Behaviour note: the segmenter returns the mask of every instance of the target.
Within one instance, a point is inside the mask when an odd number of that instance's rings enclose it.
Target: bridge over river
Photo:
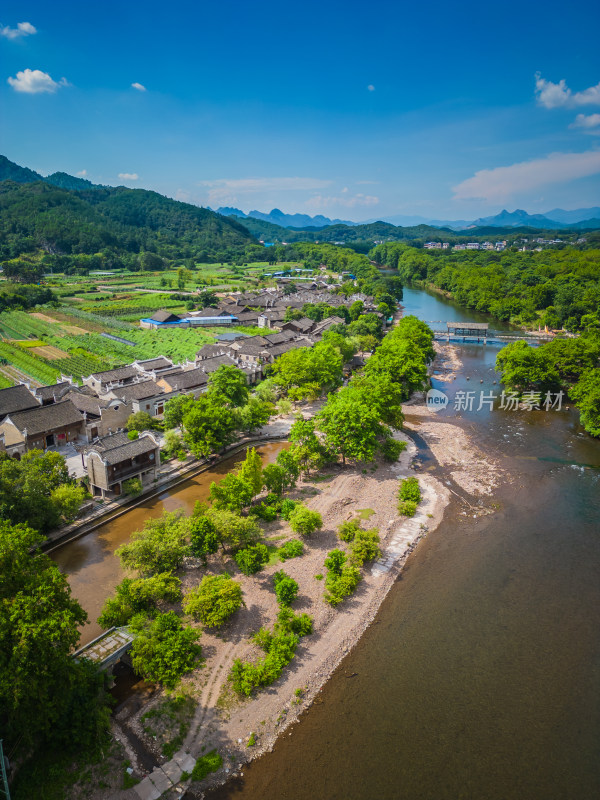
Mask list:
[[[79,649],[73,654],[73,658],[86,658],[95,663],[100,670],[107,670],[113,667],[129,650],[135,637],[131,631],[126,627],[117,628],[113,627]]]

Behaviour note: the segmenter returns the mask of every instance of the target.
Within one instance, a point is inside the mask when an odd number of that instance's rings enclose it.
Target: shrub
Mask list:
[[[196,590],[192,590],[184,596],[184,609],[186,613],[191,614],[208,627],[220,627],[243,603],[242,589],[240,584],[232,579],[229,574],[224,573],[216,576],[205,576]]]
[[[263,626],[259,630],[252,638],[253,642],[263,650],[268,653],[272,642],[273,635],[268,629]]]
[[[406,441],[399,441],[393,438],[389,438],[384,441],[381,449],[384,459],[389,462],[393,462],[397,461],[401,453],[406,449],[407,445]]]
[[[416,477],[409,477],[401,481],[399,491],[399,500],[412,501],[418,504],[421,499],[421,493],[418,480]]]
[[[400,500],[398,504],[398,510],[400,514],[409,517],[413,517],[416,512],[417,507],[417,503],[409,500],[405,501]]]
[[[285,560],[296,557],[302,556],[304,551],[304,545],[302,541],[297,539],[291,539],[280,547],[278,552],[281,559]]]
[[[223,762],[221,756],[216,750],[212,750],[197,760],[192,771],[191,776],[194,781],[201,781],[211,773],[218,771],[221,767]]]
[[[293,531],[303,536],[307,536],[322,528],[323,523],[321,515],[316,511],[311,510],[301,504],[297,504],[296,508],[294,509],[289,518],[290,525]]]
[[[364,562],[373,560],[381,555],[379,547],[380,537],[376,528],[365,531],[361,530],[357,533],[355,538],[351,545],[351,555],[353,563],[358,566],[362,566]]]
[[[250,509],[250,513],[255,516],[267,522],[273,521],[277,518],[278,512],[274,506],[267,505],[263,502],[255,506]]]
[[[356,566],[350,565],[343,568],[340,575],[337,575],[333,572],[328,572],[325,582],[326,590],[324,597],[329,604],[335,607],[347,597],[354,593],[361,578],[360,570]]]
[[[122,490],[124,495],[135,497],[142,493],[143,488],[141,480],[138,478],[131,478],[131,479],[124,481],[122,485]]]
[[[269,561],[269,553],[265,544],[258,543],[239,550],[238,550],[234,557],[237,564],[242,573],[248,576],[257,572]]]
[[[132,646],[131,655],[134,670],[143,677],[149,680],[159,682],[170,688],[174,687],[182,675],[192,669],[196,660],[201,654],[201,648],[197,643],[200,632],[182,624],[181,620],[173,611],[158,615],[155,620],[143,622],[140,618],[133,626],[138,630]]]
[[[273,575],[273,582],[278,603],[281,606],[289,606],[295,599],[298,593],[299,589],[298,583],[282,570],[280,570]]]
[[[291,515],[294,510],[298,504],[296,501],[290,499],[286,499],[282,501],[280,511],[282,518],[289,521]]]
[[[362,530],[357,519],[352,519],[341,523],[338,528],[338,536],[342,541],[349,542],[353,541],[358,532]]]
[[[347,560],[346,554],[341,549],[334,549],[328,553],[324,563],[330,574],[340,576]]]
[[[135,440],[139,438],[139,434],[137,430],[132,430],[128,431],[127,436],[129,440]]]

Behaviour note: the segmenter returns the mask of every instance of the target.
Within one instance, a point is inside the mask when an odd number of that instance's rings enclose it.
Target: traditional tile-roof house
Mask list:
[[[196,354],[196,366],[201,361],[205,359],[211,359],[217,356],[225,355],[229,352],[226,346],[214,344],[206,344]]]
[[[198,368],[189,370],[176,372],[169,375],[161,376],[157,382],[166,392],[181,392],[199,394],[207,389],[208,382],[208,378],[205,372]]]
[[[84,435],[84,418],[71,401],[63,400],[52,405],[40,406],[26,410],[10,413],[0,424],[0,434],[4,435],[5,448],[9,455],[18,457],[27,450],[36,449],[44,450],[50,447],[64,445]]]
[[[75,390],[68,393],[64,398],[71,402],[83,416],[86,437],[89,442],[100,436],[105,436],[124,428],[132,412],[132,405],[126,403],[119,399],[109,398],[102,398]]]
[[[49,405],[57,402],[63,398],[67,393],[73,389],[73,385],[67,381],[49,386],[44,386],[34,389],[35,398],[38,398],[42,405]]]
[[[281,329],[281,325],[284,321],[287,308],[283,309],[264,310],[258,317],[258,327],[273,328]]]
[[[99,395],[104,393],[117,386],[122,386],[130,384],[138,380],[140,375],[139,371],[132,365],[128,365],[123,367],[91,374],[89,377],[82,378],[83,384],[90,387]]]
[[[291,320],[285,323],[281,327],[282,330],[287,330],[294,331],[300,334],[305,334],[310,332],[316,325],[315,321],[307,317],[296,320]]]
[[[0,390],[0,421],[4,419],[10,413],[22,411],[32,408],[36,408],[40,405],[40,401],[29,391],[25,385],[21,384]]]
[[[315,325],[311,332],[311,336],[316,338],[320,338],[324,332],[333,326],[340,323],[344,324],[344,319],[340,317],[336,316],[331,316],[333,317],[328,317],[317,323]]]
[[[136,368],[142,375],[150,373],[156,373],[162,370],[173,367],[173,362],[164,356],[158,356],[160,357],[142,360],[137,360],[133,362],[132,366]]]
[[[118,496],[122,494],[124,481],[134,478],[140,479],[144,487],[156,480],[156,472],[160,462],[160,454],[158,441],[151,433],[144,433],[138,439],[130,440],[123,433],[101,438],[88,449],[86,463],[91,493],[95,495],[110,496]]]
[[[164,412],[165,394],[165,389],[154,380],[149,379],[141,381],[137,383],[122,387],[118,387],[108,392],[106,396],[112,398],[116,401],[120,401],[125,404],[131,409],[130,413],[136,413],[140,411],[146,412],[152,416],[160,416]]]

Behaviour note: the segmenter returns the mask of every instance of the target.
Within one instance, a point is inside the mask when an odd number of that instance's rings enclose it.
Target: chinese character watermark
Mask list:
[[[514,391],[503,391],[499,394],[493,391],[470,391],[458,390],[454,396],[453,407],[454,411],[478,412],[484,410],[493,410],[495,402],[499,399],[499,409],[511,411],[522,409],[526,411],[539,410],[561,410],[564,396],[564,391],[544,393],[533,391],[524,392],[520,394]],[[428,409],[436,412],[448,406],[449,398],[444,392],[436,389],[430,389],[425,397]]]

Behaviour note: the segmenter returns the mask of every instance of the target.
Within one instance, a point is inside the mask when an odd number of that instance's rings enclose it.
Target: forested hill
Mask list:
[[[115,263],[131,266],[141,253],[150,253],[161,259],[193,259],[197,261],[228,260],[232,258],[259,254],[263,249],[243,225],[207,209],[173,200],[151,191],[118,187],[91,187],[78,192],[52,185],[45,180],[31,182],[3,181],[0,185],[0,260],[10,259],[27,254],[31,256],[42,253],[70,257],[109,251]]]

